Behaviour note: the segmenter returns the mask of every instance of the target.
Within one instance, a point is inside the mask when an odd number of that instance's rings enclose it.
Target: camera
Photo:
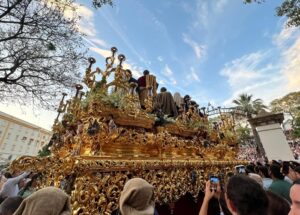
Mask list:
[[[218,184],[220,181],[218,177],[214,176],[210,176],[209,178],[210,182],[210,187],[212,191],[216,191],[217,189]]]
[[[235,166],[236,173],[239,174],[246,174],[246,170],[244,165],[237,165],[239,166]]]

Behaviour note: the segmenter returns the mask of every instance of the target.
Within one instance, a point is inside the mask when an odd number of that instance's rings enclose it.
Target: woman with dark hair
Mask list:
[[[284,215],[288,215],[288,214],[290,210],[290,205],[287,200],[274,193],[270,191],[266,191],[269,202],[268,213],[268,215],[279,215],[277,214]]]
[[[231,177],[228,182],[226,188],[225,198],[227,206],[230,211],[233,215],[266,215],[268,207],[268,199],[266,194],[262,187],[258,183],[252,179],[246,176],[242,175],[237,175]]]
[[[269,188],[270,191],[284,198],[290,202],[291,202],[289,195],[291,184],[286,181],[284,181],[284,175],[281,173],[280,168],[281,168],[280,166],[276,164],[272,164],[270,167],[270,174],[273,181]]]
[[[281,171],[284,176],[284,180],[290,183],[291,185],[297,178],[297,176],[295,171],[294,170],[297,166],[297,164],[295,164],[292,162],[284,161],[282,165],[282,169]]]
[[[268,190],[273,181],[270,176],[268,172],[268,168],[265,166],[259,166],[258,169],[258,173],[262,178],[263,184],[263,188],[266,190]]]

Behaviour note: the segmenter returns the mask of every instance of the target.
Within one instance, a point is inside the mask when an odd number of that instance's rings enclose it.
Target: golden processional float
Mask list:
[[[117,208],[120,194],[126,181],[133,177],[142,177],[155,187],[155,199],[157,203],[171,203],[176,201],[188,191],[195,196],[204,188],[208,175],[215,175],[222,178],[242,161],[236,161],[237,141],[234,131],[234,122],[228,114],[221,114],[221,122],[216,130],[215,125],[210,123],[207,117],[200,117],[195,108],[191,106],[187,112],[182,111],[176,120],[157,114],[152,114],[156,92],[155,86],[147,83],[148,96],[145,102],[145,110],[140,108],[139,97],[135,92],[136,84],[128,81],[131,74],[123,68],[122,64],[125,60],[125,56],[121,54],[116,57],[117,48],[113,47],[111,56],[106,59],[106,69],[102,70],[98,68],[92,72],[92,65],[96,62],[94,58],[89,58],[89,66],[86,71],[83,81],[85,87],[77,83],[75,96],[69,100],[65,101],[66,94],[64,94],[58,109],[58,115],[53,126],[53,135],[51,149],[52,155],[47,157],[36,157],[24,156],[14,161],[11,165],[12,169],[20,171],[31,171],[41,173],[40,186],[55,186],[63,188],[70,194],[73,208],[73,214],[103,214],[108,215]],[[156,77],[146,77],[146,83],[150,80]]]

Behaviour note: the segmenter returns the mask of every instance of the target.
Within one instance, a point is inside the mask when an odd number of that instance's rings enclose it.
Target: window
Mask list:
[[[19,136],[20,135],[16,135],[15,140],[16,142],[18,140]]]
[[[32,145],[30,144],[33,143],[34,140],[35,139],[31,138],[28,143],[28,146]]]
[[[26,141],[27,139],[27,137],[25,136],[23,136],[22,141]]]
[[[11,134],[12,133],[8,133],[6,137],[6,139],[9,139]]]

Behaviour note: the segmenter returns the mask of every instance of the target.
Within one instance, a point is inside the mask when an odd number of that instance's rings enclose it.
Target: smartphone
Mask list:
[[[237,165],[239,166],[235,166],[236,173],[239,174],[245,174],[246,173],[245,166],[243,165]]]
[[[217,189],[218,184],[220,181],[218,177],[214,176],[210,176],[210,182],[211,190],[212,190],[216,191]]]

